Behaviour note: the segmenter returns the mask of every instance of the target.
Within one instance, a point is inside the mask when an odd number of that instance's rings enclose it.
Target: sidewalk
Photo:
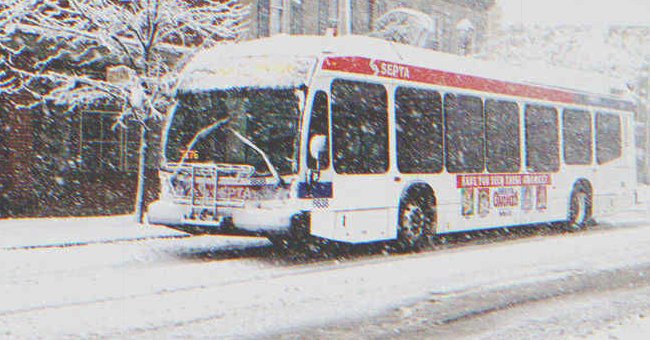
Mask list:
[[[167,228],[159,226],[140,225],[136,223],[132,215],[125,216],[87,217],[41,218],[12,219],[0,220],[0,249],[7,249],[62,246],[135,240],[168,237],[181,237],[186,234]]]
[[[0,249],[14,249],[44,247],[57,247],[71,245],[78,245],[158,238],[183,237],[187,234],[164,227],[153,225],[141,225],[135,222],[133,216],[129,215],[122,216],[94,217],[33,218],[21,219],[0,219]],[[648,207],[650,207],[650,186],[640,184],[637,191],[640,205],[632,210],[633,214],[627,219],[636,218],[635,222],[648,222]],[[612,218],[603,218],[600,222],[616,221],[616,215]],[[631,212],[623,212],[624,215]]]

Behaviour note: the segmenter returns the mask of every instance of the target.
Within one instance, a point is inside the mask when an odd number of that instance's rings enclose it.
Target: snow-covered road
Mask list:
[[[647,208],[643,208],[609,220],[602,226],[580,233],[523,238],[480,245],[472,244],[416,254],[390,255],[377,254],[340,260],[324,260],[299,263],[268,255],[275,253],[266,240],[211,237],[184,238],[152,235],[109,242],[93,240],[76,245],[20,247],[7,243],[0,250],[0,337],[19,338],[111,337],[130,338],[188,337],[192,338],[291,335],[349,336],[364,328],[371,335],[386,336],[392,333],[371,333],[379,321],[397,315],[398,324],[390,324],[391,331],[420,320],[419,326],[434,335],[441,318],[458,319],[477,311],[484,314],[509,312],[509,298],[515,298],[530,316],[535,311],[553,311],[552,299],[569,294],[579,306],[590,300],[595,309],[604,300],[628,301],[630,296],[650,296],[647,280],[636,277],[634,273],[650,274],[650,227]],[[640,302],[605,320],[628,320],[631,312],[650,307]],[[594,288],[581,279],[601,282],[613,272],[622,284]],[[526,320],[517,331],[501,333],[493,328],[487,334],[517,337],[528,329]],[[439,301],[434,310],[421,307],[428,301]],[[429,322],[418,312],[437,312]],[[622,289],[628,281],[634,284],[633,291]],[[419,334],[417,329],[410,328],[411,336]],[[556,328],[563,330],[564,324],[556,323]],[[566,334],[581,335],[568,329]]]

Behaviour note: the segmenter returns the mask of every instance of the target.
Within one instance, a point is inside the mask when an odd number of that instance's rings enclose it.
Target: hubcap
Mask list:
[[[404,246],[411,247],[417,246],[420,242],[425,241],[429,234],[432,230],[435,217],[433,215],[434,213],[431,207],[428,206],[432,203],[425,199],[418,199],[404,202],[401,209],[400,224],[400,233],[399,237]]]
[[[424,221],[425,223],[424,213],[421,208],[417,205],[412,203],[408,203],[404,208],[402,219],[402,238],[410,244],[414,244],[421,236],[424,228]]]

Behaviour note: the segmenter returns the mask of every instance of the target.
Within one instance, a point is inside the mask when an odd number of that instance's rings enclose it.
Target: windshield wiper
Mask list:
[[[252,142],[252,141],[238,133],[238,132],[231,128],[229,130],[239,139],[245,144],[250,147],[261,155],[269,170],[277,182],[276,185],[283,185],[284,183],[283,179],[279,175],[276,169],[268,157],[266,153]]]
[[[189,143],[187,144],[186,149],[181,158],[179,164],[184,164],[185,161],[190,152],[199,140],[210,134],[214,130],[220,127],[224,124],[228,122],[230,118],[223,118],[197,132]],[[171,178],[174,179],[180,173],[181,167],[178,167],[174,173]]]
[[[224,118],[204,128],[196,133],[190,143],[186,146],[186,150],[183,154],[180,161],[181,164],[185,162],[186,158],[197,142],[201,139],[208,135],[214,130],[218,128],[229,121],[230,118]]]
[[[276,185],[284,185],[285,183],[270,160],[266,153],[247,138],[243,136],[230,127],[228,130],[232,132],[236,137],[246,145],[250,147],[261,155],[270,172],[276,181]],[[196,133],[188,145],[180,160],[180,164],[184,163],[188,155],[198,141],[208,135],[214,130],[220,127],[229,121],[230,118],[224,118],[204,128]],[[176,177],[181,172],[181,167],[178,167],[172,176],[172,179]]]

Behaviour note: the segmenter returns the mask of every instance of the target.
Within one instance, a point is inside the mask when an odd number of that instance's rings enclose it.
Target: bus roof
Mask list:
[[[276,35],[272,37],[235,43],[227,43],[199,52],[188,64],[183,73],[180,89],[193,92],[214,89],[223,89],[237,87],[294,87],[307,84],[320,58],[357,57],[362,60],[377,60],[429,70],[447,72],[452,75],[459,75],[499,82],[507,86],[520,84],[580,95],[591,100],[581,101],[587,103],[601,103],[608,100],[628,102],[623,107],[629,110],[633,105],[629,97],[612,94],[625,92],[624,83],[604,76],[567,69],[544,67],[524,68],[453,55],[365,36],[350,35],[341,37]],[[621,105],[601,105],[620,109]]]

